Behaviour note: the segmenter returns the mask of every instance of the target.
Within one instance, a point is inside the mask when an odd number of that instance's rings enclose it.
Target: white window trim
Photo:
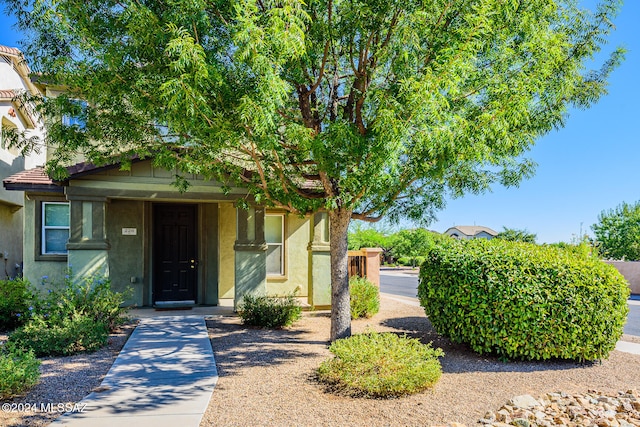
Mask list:
[[[67,230],[70,234],[70,224],[66,226],[46,226],[46,205],[64,205],[69,207],[69,202],[42,202],[41,205],[42,212],[41,213],[41,255],[67,255],[69,251],[59,252],[48,252],[46,242],[46,230],[63,230],[61,229]]]
[[[269,213],[265,216],[276,216],[281,218],[281,231],[282,241],[279,243],[271,243],[267,242],[267,247],[272,246],[281,246],[281,258],[280,273],[267,273],[267,276],[273,278],[278,278],[285,277],[286,275],[285,267],[286,263],[285,261],[286,257],[286,248],[285,243],[286,239],[285,230],[285,214],[279,213]]]

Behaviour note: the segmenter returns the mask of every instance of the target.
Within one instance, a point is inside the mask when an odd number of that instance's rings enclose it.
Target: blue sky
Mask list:
[[[449,201],[446,208],[438,214],[438,220],[428,227],[441,232],[453,225],[484,225],[500,231],[503,226],[528,230],[538,235],[538,242],[568,241],[581,233],[591,233],[591,227],[601,211],[613,208],[622,202],[636,202],[640,197],[640,0],[627,0],[615,22],[616,29],[604,51],[608,52],[621,44],[628,50],[625,62],[614,72],[610,80],[609,94],[591,109],[572,111],[564,128],[553,132],[539,140],[528,156],[539,164],[534,177],[524,182],[517,188],[494,188],[493,192],[477,196],[472,195]],[[1,14],[0,19],[0,44],[17,47],[20,36],[12,27],[13,19]],[[588,8],[594,1],[581,1]]]

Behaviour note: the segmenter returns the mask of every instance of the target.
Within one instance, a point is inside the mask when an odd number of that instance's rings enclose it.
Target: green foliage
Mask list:
[[[245,294],[238,309],[238,313],[245,325],[256,326],[268,328],[281,328],[291,325],[301,318],[301,307],[294,295],[289,295],[285,297],[271,297],[260,295]]]
[[[6,399],[21,394],[38,383],[40,375],[39,368],[40,362],[30,350],[24,350],[9,343],[6,343],[0,346],[0,399]]]
[[[108,332],[107,325],[88,316],[76,313],[69,317],[65,317],[53,322],[41,315],[36,315],[25,325],[15,330],[9,337],[9,342],[18,347],[33,351],[36,356],[65,356],[83,352],[94,352],[107,344]]]
[[[566,250],[523,243],[477,239],[434,249],[421,268],[418,295],[427,315],[438,332],[458,343],[466,343],[479,354],[492,353],[505,358],[534,360],[555,358],[583,360],[593,360],[606,358],[622,334],[628,308],[629,286],[615,268],[593,257],[578,256]]]
[[[15,279],[0,281],[0,330],[10,330],[26,322],[31,316],[35,299],[35,297],[29,286],[29,282],[19,278]]]
[[[622,203],[614,209],[601,212],[598,218],[598,222],[592,226],[602,256],[609,259],[636,261],[640,260],[640,201],[633,204]]]
[[[110,331],[126,321],[126,312],[129,308],[122,306],[131,291],[129,288],[125,293],[112,291],[110,280],[98,275],[84,277],[79,279],[70,274],[65,277],[63,287],[58,287],[53,283],[46,298],[41,304],[40,313],[51,323],[59,322],[64,319],[71,318],[77,314],[88,317],[97,322],[105,324]],[[41,284],[46,285],[46,277]]]
[[[605,93],[609,73],[622,61],[623,50],[615,50],[599,71],[587,69],[613,29],[612,20],[619,8],[618,0],[602,0],[594,12],[579,9],[573,2],[541,0],[522,2],[408,2],[357,0],[256,2],[251,0],[211,3],[204,0],[174,0],[168,8],[160,2],[129,2],[122,8],[100,0],[3,0],[8,11],[31,36],[23,45],[36,73],[46,74],[48,84],[69,88],[69,93],[37,100],[37,110],[47,121],[47,145],[55,148],[48,170],[64,176],[66,164],[79,153],[96,165],[114,161],[114,153],[127,169],[134,153],[145,159],[153,153],[155,165],[178,171],[176,180],[184,189],[189,173],[247,187],[259,203],[271,203],[302,214],[323,208],[353,212],[353,218],[406,217],[419,220],[431,217],[448,195],[487,191],[492,184],[514,185],[532,174],[534,163],[521,157],[539,137],[564,124],[570,106],[589,107]],[[58,119],[63,115],[78,116],[86,126],[69,125]],[[17,145],[34,147],[41,142],[24,136]],[[79,107],[77,98],[89,102]],[[318,185],[308,187],[309,178]]]
[[[373,333],[359,334],[348,338],[335,341],[330,347],[330,351],[336,356],[332,359],[322,362],[318,369],[318,378],[339,392],[351,395],[378,398],[395,397],[411,394],[425,390],[435,384],[441,375],[441,368],[438,358],[444,355],[441,349],[434,349],[415,339],[401,337],[391,333]]]
[[[571,107],[588,108],[606,92],[608,76],[623,59],[624,51],[617,48],[597,71],[588,69],[614,27],[612,21],[619,8],[619,0],[603,0],[594,12],[579,9],[575,2],[559,0],[444,2],[361,0],[257,2],[250,0],[211,3],[207,0],[171,0],[170,7],[162,2],[125,2],[123,6],[101,0],[2,0],[30,39],[23,44],[27,57],[39,59],[32,67],[49,85],[68,88],[68,93],[57,97],[25,96],[20,101],[36,103],[35,109],[47,125],[46,142],[25,134],[12,136],[9,144],[17,148],[52,147],[46,170],[61,180],[68,175],[67,165],[79,156],[97,165],[119,162],[125,170],[133,157],[153,159],[154,165],[175,172],[177,188],[187,188],[186,176],[198,175],[220,181],[225,189],[243,186],[257,202],[301,214],[327,209],[329,216],[370,220],[407,218],[427,222],[444,206],[446,197],[488,191],[494,184],[513,186],[533,174],[535,164],[524,156],[538,138],[563,125]],[[347,256],[336,248],[336,242],[347,242],[347,229],[333,232],[332,259],[346,266]],[[339,269],[333,276],[334,295],[346,295],[348,288],[347,270]],[[59,117],[78,115],[85,126],[67,125]],[[344,303],[340,315],[333,313],[333,320],[349,318]],[[349,326],[340,321],[339,329],[346,334]],[[77,98],[88,102],[79,109]]]
[[[48,356],[69,355],[81,352],[92,352],[106,345],[109,332],[126,320],[125,313],[127,309],[121,306],[127,298],[124,294],[112,291],[110,287],[110,281],[96,275],[76,280],[73,276],[67,275],[63,286],[59,287],[53,285],[45,299],[38,303],[31,319],[23,326],[15,330],[9,337],[9,341],[19,347],[32,350],[38,356]],[[42,284],[47,285],[45,276]]]
[[[536,234],[528,232],[526,229],[522,230],[503,227],[503,231],[497,234],[495,238],[510,241],[530,243],[536,243]]]
[[[356,276],[350,278],[350,301],[351,319],[368,318],[378,313],[380,307],[379,290],[377,286],[365,278]]]
[[[403,266],[409,266],[414,267],[419,266],[424,262],[426,258],[423,256],[416,256],[414,257],[401,257],[397,259],[397,263]]]
[[[389,248],[390,242],[390,238],[384,234],[382,232],[372,228],[362,228],[358,223],[353,231],[349,232],[348,239],[348,250],[358,250],[362,248],[381,248],[384,250]]]
[[[392,253],[399,263],[403,265],[418,266],[431,249],[444,237],[425,229],[419,228],[410,230],[401,230],[391,236]]]

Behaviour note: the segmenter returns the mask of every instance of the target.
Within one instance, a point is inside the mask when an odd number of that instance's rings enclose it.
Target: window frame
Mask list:
[[[281,254],[280,273],[271,273],[267,271],[267,277],[270,279],[278,279],[286,278],[286,257],[287,259],[286,252],[286,217],[284,213],[273,212],[275,213],[265,213],[265,242],[267,246],[267,253],[269,250],[270,246],[280,246],[281,250]],[[282,241],[279,243],[271,243],[267,241],[266,236],[266,217],[281,217],[281,233]]]
[[[44,200],[39,202],[39,207],[37,208],[36,223],[37,224],[36,228],[37,232],[36,239],[37,242],[35,250],[36,254],[36,260],[45,261],[66,261],[68,256],[68,250],[65,252],[46,252],[46,230],[67,230],[70,238],[71,227],[70,208],[70,203],[67,201]],[[69,224],[66,226],[49,226],[45,225],[46,215],[46,205],[66,205],[69,209]]]

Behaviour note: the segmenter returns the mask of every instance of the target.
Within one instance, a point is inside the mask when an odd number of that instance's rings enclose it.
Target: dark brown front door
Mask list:
[[[191,301],[196,302],[197,276],[196,211],[196,205],[154,205],[154,255],[153,259],[154,271],[154,302],[181,301]]]

